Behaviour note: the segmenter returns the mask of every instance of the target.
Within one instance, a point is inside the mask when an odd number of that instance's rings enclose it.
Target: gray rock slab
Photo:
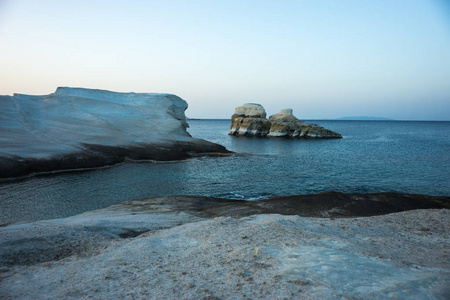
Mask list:
[[[69,235],[77,229],[90,232],[94,240],[101,236],[94,249],[49,261],[4,266],[0,268],[0,297],[16,299],[76,299],[87,298],[102,299],[109,298],[166,299],[290,299],[294,298],[331,299],[362,299],[399,298],[448,299],[449,262],[447,250],[450,245],[448,227],[450,214],[448,209],[415,210],[379,216],[351,218],[312,218],[274,214],[261,214],[240,218],[227,217],[199,218],[190,214],[174,214],[161,197],[153,208],[146,201],[129,203],[65,219],[8,226],[1,231],[13,231],[23,239],[28,236],[54,236],[61,232],[60,226],[66,227]],[[125,229],[140,230],[145,228],[150,230],[125,238],[116,237]],[[167,213],[154,213],[158,206]],[[146,212],[134,211],[147,205]],[[161,223],[166,223],[167,227],[161,229]]]

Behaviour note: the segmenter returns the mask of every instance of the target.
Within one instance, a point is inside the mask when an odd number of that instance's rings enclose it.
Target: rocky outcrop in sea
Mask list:
[[[49,95],[37,96],[18,94],[11,96],[0,96],[0,177],[16,177],[39,172],[98,167],[130,160],[174,160],[188,158],[194,156],[229,152],[223,146],[199,139],[192,138],[186,129],[188,126],[184,112],[188,106],[184,100],[177,96],[170,94],[142,93],[121,93],[101,90],[78,88],[59,87],[56,92]]]
[[[247,103],[235,109],[235,113],[231,116],[231,125],[229,135],[248,136],[256,136],[304,138],[342,138],[342,135],[333,131],[324,128],[316,124],[311,124],[301,121],[294,116],[292,109],[283,109],[278,113],[271,116],[267,120],[265,110],[262,105],[253,103]]]

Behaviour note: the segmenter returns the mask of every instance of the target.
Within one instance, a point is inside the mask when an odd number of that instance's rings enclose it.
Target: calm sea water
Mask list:
[[[275,138],[240,137],[228,136],[230,120],[191,120],[189,132],[195,137],[206,139],[223,145],[238,154],[228,157],[207,157],[167,163],[131,163],[90,171],[31,177],[20,181],[0,183],[0,224],[14,222],[64,217],[133,199],[172,195],[202,195],[240,199],[256,199],[269,196],[317,193],[326,191],[355,192],[388,192],[415,193],[450,196],[450,122],[374,121],[310,121],[342,134],[345,138],[332,140],[306,140]]]

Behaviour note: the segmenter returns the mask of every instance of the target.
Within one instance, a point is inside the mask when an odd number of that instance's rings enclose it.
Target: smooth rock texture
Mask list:
[[[240,117],[253,118],[266,118],[266,114],[265,110],[262,105],[253,103],[248,103],[236,108],[235,111],[234,116]]]
[[[231,118],[231,125],[229,135],[248,136],[288,137],[299,138],[342,138],[342,135],[333,131],[323,128],[316,124],[309,124],[299,120],[293,114],[293,109],[283,109],[278,113],[270,116],[268,120],[266,118],[266,113],[262,105],[250,103],[236,108],[235,111]]]
[[[450,237],[447,229],[450,219],[449,198],[420,195],[394,194],[358,194],[324,193],[320,194],[272,198],[261,201],[243,201],[191,196],[164,197],[129,201],[106,208],[63,219],[41,221],[0,227],[0,298],[5,299],[112,299],[123,298],[146,299],[337,299],[449,299],[450,262],[448,252]],[[390,212],[402,210],[404,205],[414,210],[369,217],[357,216]],[[329,216],[320,218],[300,217],[296,213],[307,215],[310,210],[313,216]]]
[[[169,94],[141,93],[120,93],[102,90],[78,88],[59,87],[54,94],[39,96],[16,94],[9,96],[0,96],[0,177],[13,177],[25,175],[30,173],[103,166],[129,160],[168,160],[181,159],[212,152],[228,152],[223,146],[193,138],[186,131],[187,125],[184,112],[187,108],[187,102],[177,96]]]

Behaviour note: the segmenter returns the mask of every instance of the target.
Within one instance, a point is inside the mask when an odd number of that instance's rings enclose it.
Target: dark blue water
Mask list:
[[[327,191],[354,192],[386,192],[417,193],[435,195],[450,195],[450,122],[342,121],[315,121],[321,126],[341,133],[345,138],[332,140],[308,140],[273,138],[256,138],[228,136],[230,120],[191,120],[189,132],[195,137],[203,138],[221,144],[238,153],[230,157],[208,157],[168,163],[130,163],[108,168],[76,173],[64,173],[48,176],[37,176],[15,182],[0,183],[0,224],[4,223],[63,217],[106,206],[132,199],[172,195],[202,195],[240,199],[256,199],[268,196],[279,195],[307,194]]]

